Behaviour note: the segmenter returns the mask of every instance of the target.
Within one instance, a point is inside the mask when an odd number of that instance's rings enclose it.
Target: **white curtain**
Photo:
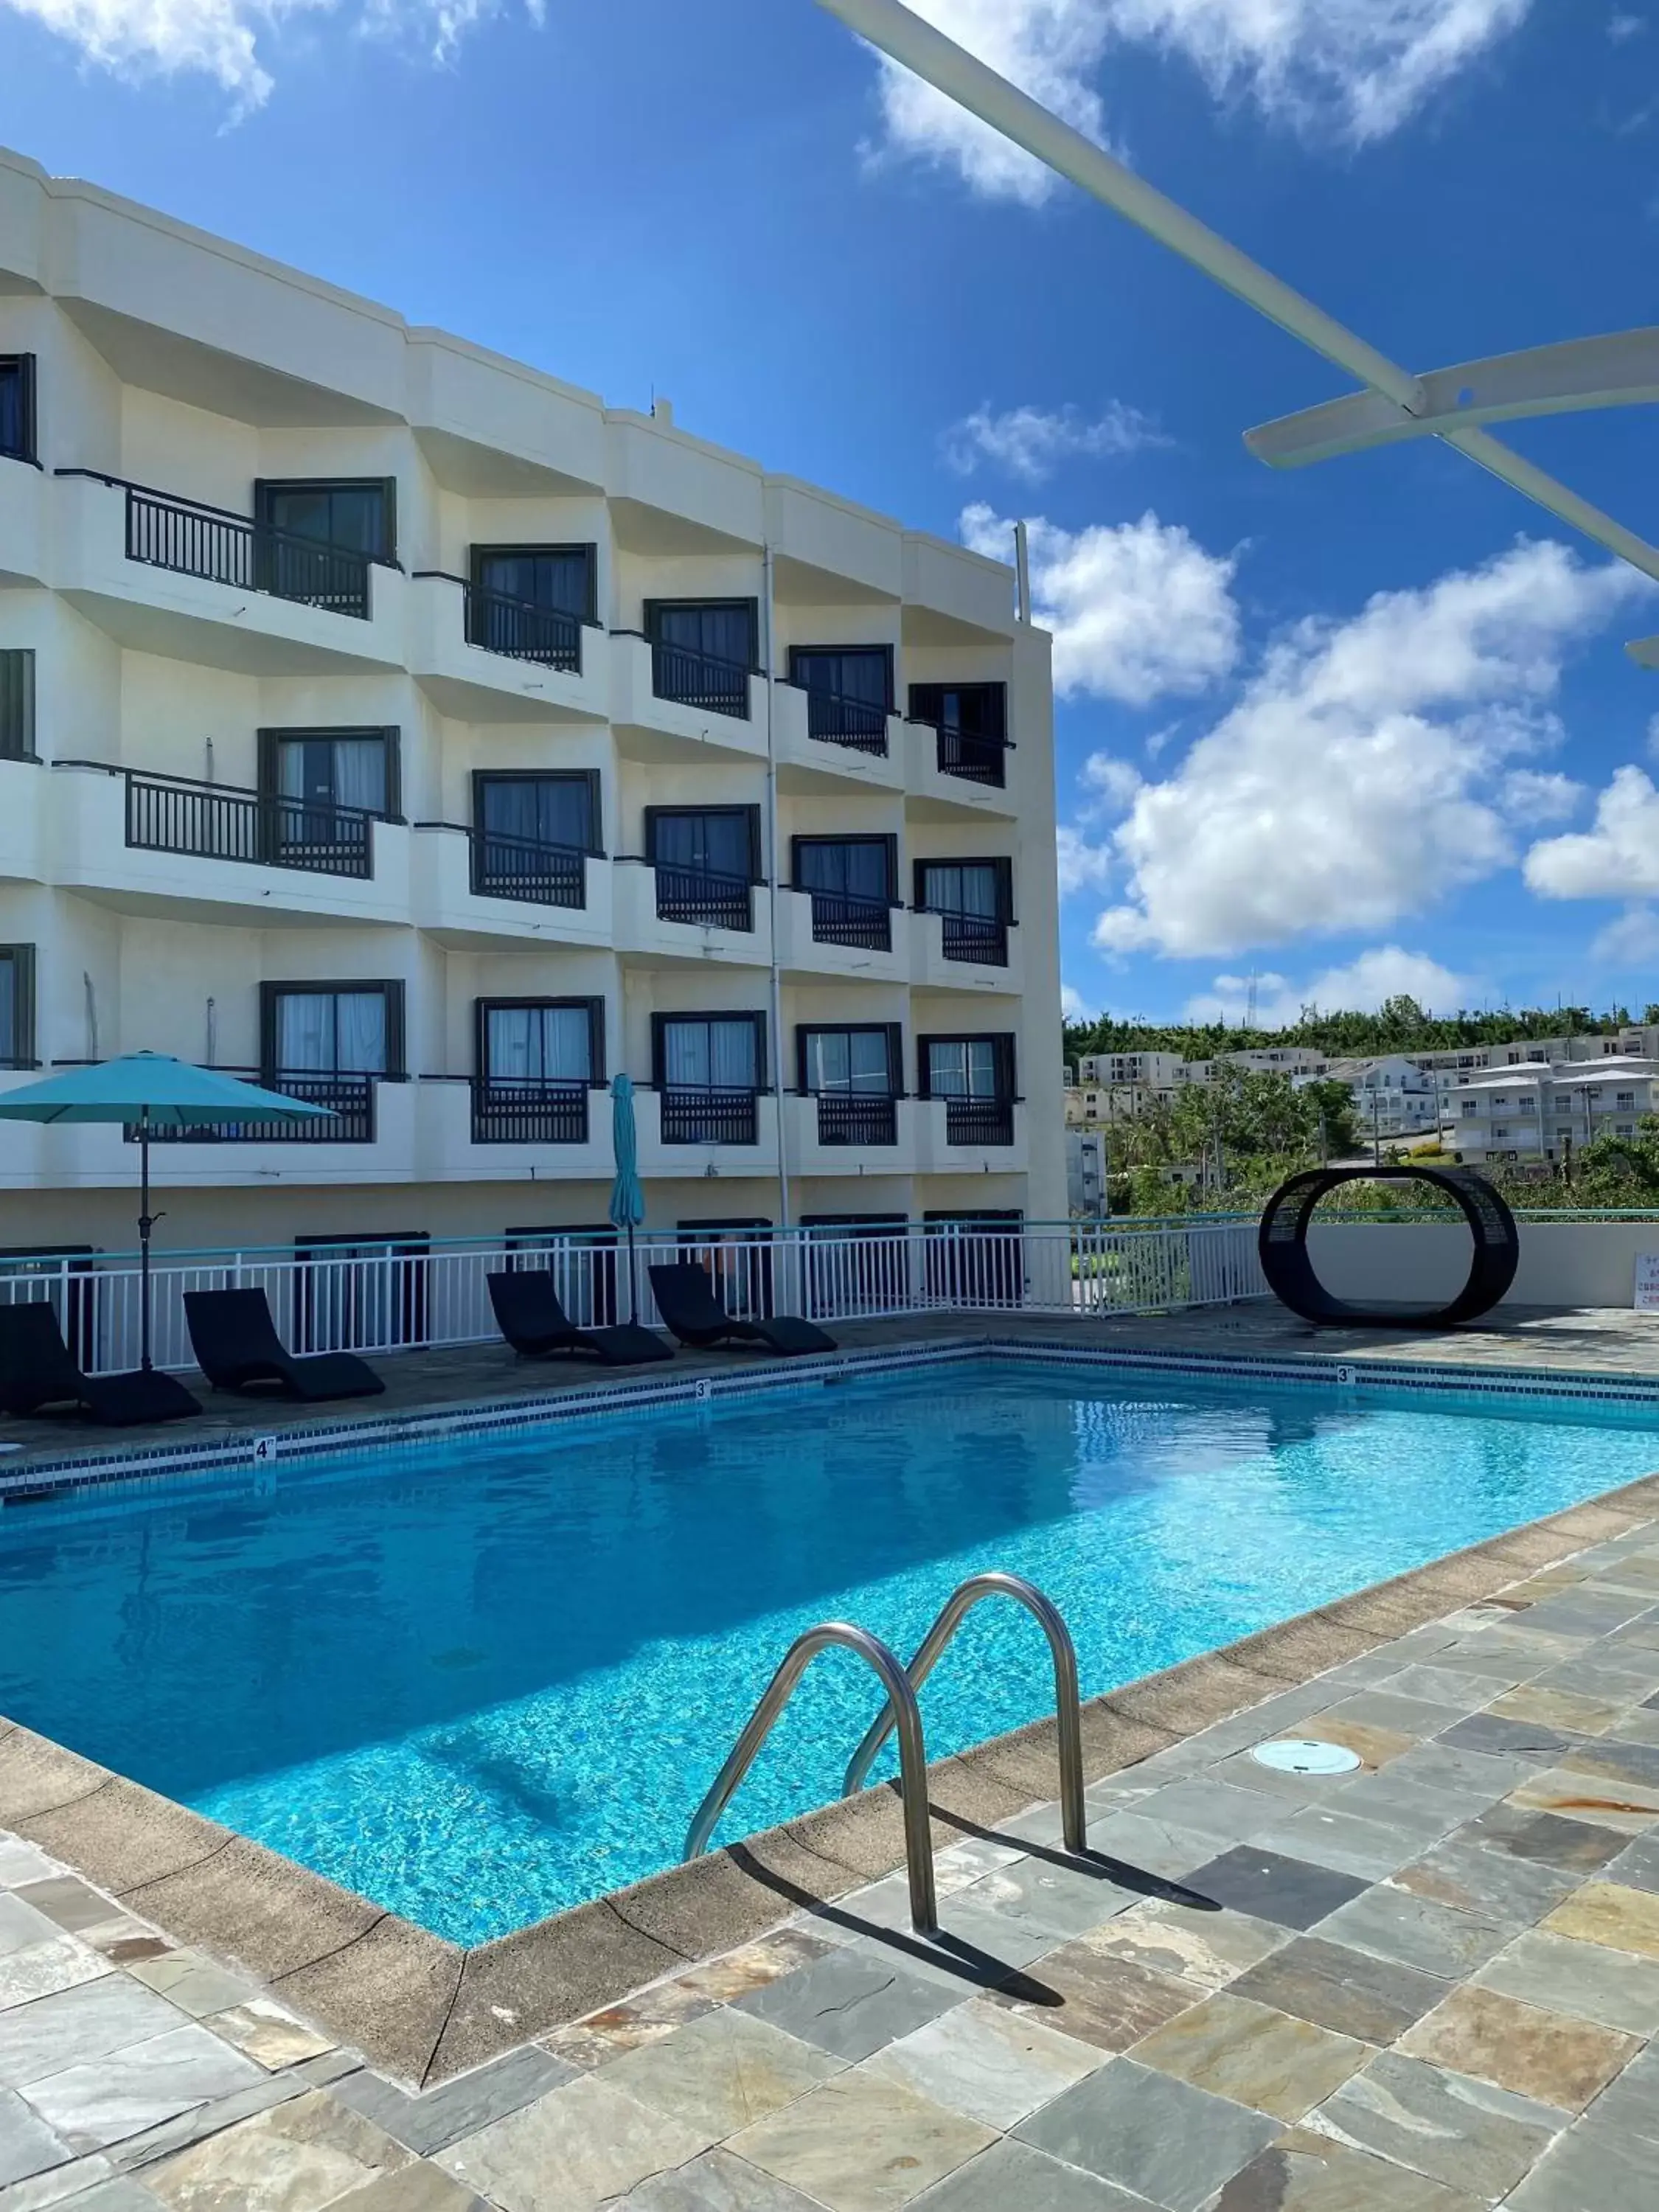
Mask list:
[[[383,1073],[386,1066],[386,1001],[382,993],[339,993],[333,1000],[337,1012],[337,1068],[343,1073]]]
[[[333,999],[322,993],[290,993],[280,997],[277,1003],[276,1057],[278,1069],[289,1073],[320,1073],[331,1071],[334,1065]]]
[[[731,1020],[674,1021],[665,1024],[664,1040],[664,1070],[665,1083],[672,1088],[710,1088],[717,1090],[754,1091],[758,1085],[756,1027],[752,1021],[741,1018]]]
[[[493,1007],[487,1014],[488,1075],[495,1081],[568,1080],[586,1082],[591,1073],[591,1027],[586,1009],[567,1007]]]
[[[889,1093],[890,1081],[886,1036],[870,1032],[815,1031],[807,1033],[806,1087],[811,1092],[856,1093],[884,1097]]]
[[[386,740],[377,737],[356,738],[306,738],[284,740],[279,746],[278,785],[281,797],[321,807],[348,807],[379,813],[386,811],[387,795]]]
[[[933,1097],[995,1097],[997,1092],[994,1048],[988,1040],[945,1040],[929,1045],[929,1086]]]

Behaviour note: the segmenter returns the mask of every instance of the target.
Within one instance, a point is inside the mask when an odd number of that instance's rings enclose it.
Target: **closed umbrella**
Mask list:
[[[616,1170],[607,1214],[614,1226],[626,1229],[628,1238],[630,1322],[638,1323],[637,1278],[635,1253],[635,1231],[646,1217],[644,1198],[637,1171],[638,1152],[634,1087],[631,1079],[623,1073],[614,1077],[611,1086]]]
[[[121,1122],[136,1129],[140,1149],[141,1209],[138,1221],[141,1261],[141,1339],[143,1370],[151,1369],[150,1244],[156,1216],[150,1212],[149,1143],[155,1130],[331,1118],[331,1109],[258,1088],[231,1076],[145,1051],[67,1073],[0,1096],[0,1117],[45,1124]]]

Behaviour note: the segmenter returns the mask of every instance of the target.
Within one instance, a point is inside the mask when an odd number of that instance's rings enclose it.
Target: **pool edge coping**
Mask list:
[[[252,1973],[280,2000],[398,2080],[430,2087],[773,1930],[800,1912],[824,1907],[903,1864],[902,1828],[896,1787],[885,1784],[483,1944],[464,1948],[386,1911],[308,1869],[14,1723],[0,1722],[0,1821],[167,1936]],[[1654,1473],[1091,1698],[1082,1708],[1086,1781],[1095,1784],[1188,1737],[1308,1683],[1409,1631],[1502,1592],[1596,1544],[1659,1522],[1659,1474]],[[929,1765],[935,1849],[1052,1802],[1057,1771],[1054,1721],[1048,1717]]]

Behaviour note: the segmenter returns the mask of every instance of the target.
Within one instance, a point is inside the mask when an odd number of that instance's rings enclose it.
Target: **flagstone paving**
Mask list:
[[[893,1875],[425,2093],[377,2073],[235,1966],[175,1944],[27,1841],[0,1835],[0,2212],[1656,2212],[1659,2185],[1659,1523],[1650,1522],[1160,1751],[1090,1790],[1091,1860],[1067,1860],[1050,1806],[984,1832],[965,1823],[937,1859],[945,1941],[915,1938]],[[1364,1764],[1348,1778],[1278,1776],[1249,1760],[1252,1742],[1284,1729],[1346,1741]]]

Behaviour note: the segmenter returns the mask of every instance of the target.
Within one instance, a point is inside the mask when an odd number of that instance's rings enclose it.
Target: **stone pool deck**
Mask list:
[[[437,2051],[498,2054],[420,2091],[354,2047],[431,2009],[413,1960],[366,1933],[308,1921],[289,1895],[244,1889],[241,1926],[191,1947],[189,1888],[162,1875],[182,1832],[157,1799],[141,1827],[106,1817],[131,1784],[62,1798],[70,1770],[21,1729],[0,1741],[0,2197],[5,2212],[1654,2212],[1659,2176],[1659,1476],[1095,1702],[1087,1710],[1091,1857],[1077,1863],[1059,1850],[1049,1730],[1032,1729],[933,1771],[943,1937],[927,1943],[908,1933],[891,1796],[881,1790],[584,1911],[596,1947],[641,1945],[640,1990],[581,2020],[537,2023],[546,1986],[533,1964],[450,1990]],[[1318,1781],[1256,1766],[1248,1747],[1286,1732],[1346,1743],[1360,1772]],[[279,1972],[283,1946],[319,1963]],[[355,2003],[368,2037],[342,2030]]]

